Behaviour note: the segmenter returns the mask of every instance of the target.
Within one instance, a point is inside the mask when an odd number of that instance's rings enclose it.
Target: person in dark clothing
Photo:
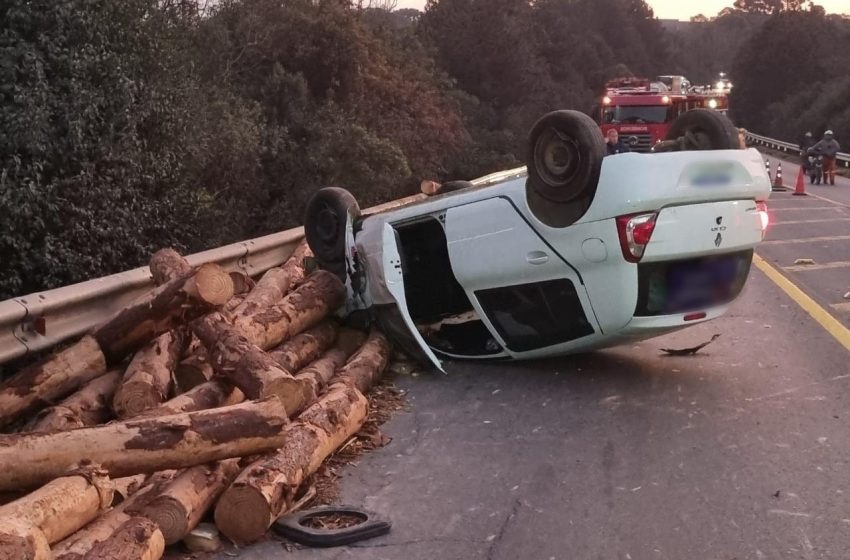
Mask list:
[[[809,150],[814,146],[815,142],[813,136],[811,132],[806,132],[799,144],[800,154],[804,169],[808,172],[809,170],[808,163],[809,165]]]
[[[811,149],[823,156],[823,180],[825,184],[835,185],[836,156],[840,150],[840,144],[834,139],[833,130],[827,130],[824,134],[823,139],[816,143]]]
[[[607,151],[607,155],[612,155],[631,152],[628,144],[619,139],[618,130],[612,129],[608,131],[606,145]]]

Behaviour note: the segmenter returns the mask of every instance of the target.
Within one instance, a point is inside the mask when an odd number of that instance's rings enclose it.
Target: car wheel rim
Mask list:
[[[333,243],[338,235],[338,218],[331,208],[325,207],[318,213],[316,225],[316,231],[320,240],[324,243]]]
[[[534,153],[534,164],[542,180],[548,185],[554,187],[562,187],[570,183],[578,169],[581,157],[578,146],[572,138],[560,134],[554,129],[549,129],[542,134],[536,143]]]

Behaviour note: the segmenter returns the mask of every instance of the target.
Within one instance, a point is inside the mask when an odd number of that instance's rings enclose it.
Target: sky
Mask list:
[[[688,20],[692,16],[701,13],[710,17],[715,15],[725,7],[732,5],[734,0],[647,0],[655,12],[656,17],[663,19],[675,19]],[[823,6],[827,12],[836,13],[850,13],[850,0],[816,0],[816,3]],[[398,0],[398,8],[412,8],[423,9],[426,0]]]

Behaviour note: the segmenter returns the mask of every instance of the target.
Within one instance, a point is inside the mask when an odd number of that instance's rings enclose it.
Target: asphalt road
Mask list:
[[[744,293],[724,318],[635,346],[545,361],[491,365],[449,363],[447,375],[432,373],[400,378],[397,383],[409,392],[410,409],[384,426],[393,443],[349,468],[342,484],[344,502],[367,507],[393,520],[391,535],[346,548],[287,552],[273,540],[235,553],[241,559],[499,560],[668,559],[754,560],[769,559],[845,559],[850,557],[850,353],[765,274],[755,267]],[[809,189],[820,198],[776,194],[770,202],[773,224],[760,255],[846,324],[850,315],[842,295],[850,289],[850,181],[842,179],[840,186]],[[687,347],[706,340],[718,332],[722,336],[697,357],[663,357],[661,347]],[[794,268],[798,258],[813,258],[816,268]],[[796,170],[783,163],[787,182]],[[215,558],[233,558],[231,550]]]

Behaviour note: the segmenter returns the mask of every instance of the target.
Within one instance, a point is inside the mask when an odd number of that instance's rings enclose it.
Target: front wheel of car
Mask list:
[[[606,148],[598,125],[588,116],[578,111],[562,110],[544,115],[533,127],[530,134],[526,161],[528,172],[526,193],[530,208],[537,218],[550,227],[566,227],[579,218],[589,206],[595,193]]]
[[[354,196],[345,189],[334,187],[327,187],[321,189],[314,194],[307,205],[304,223],[306,240],[316,260],[321,267],[334,273],[343,278],[345,274],[345,245],[346,227],[349,217],[354,221],[360,217],[360,208]]]

